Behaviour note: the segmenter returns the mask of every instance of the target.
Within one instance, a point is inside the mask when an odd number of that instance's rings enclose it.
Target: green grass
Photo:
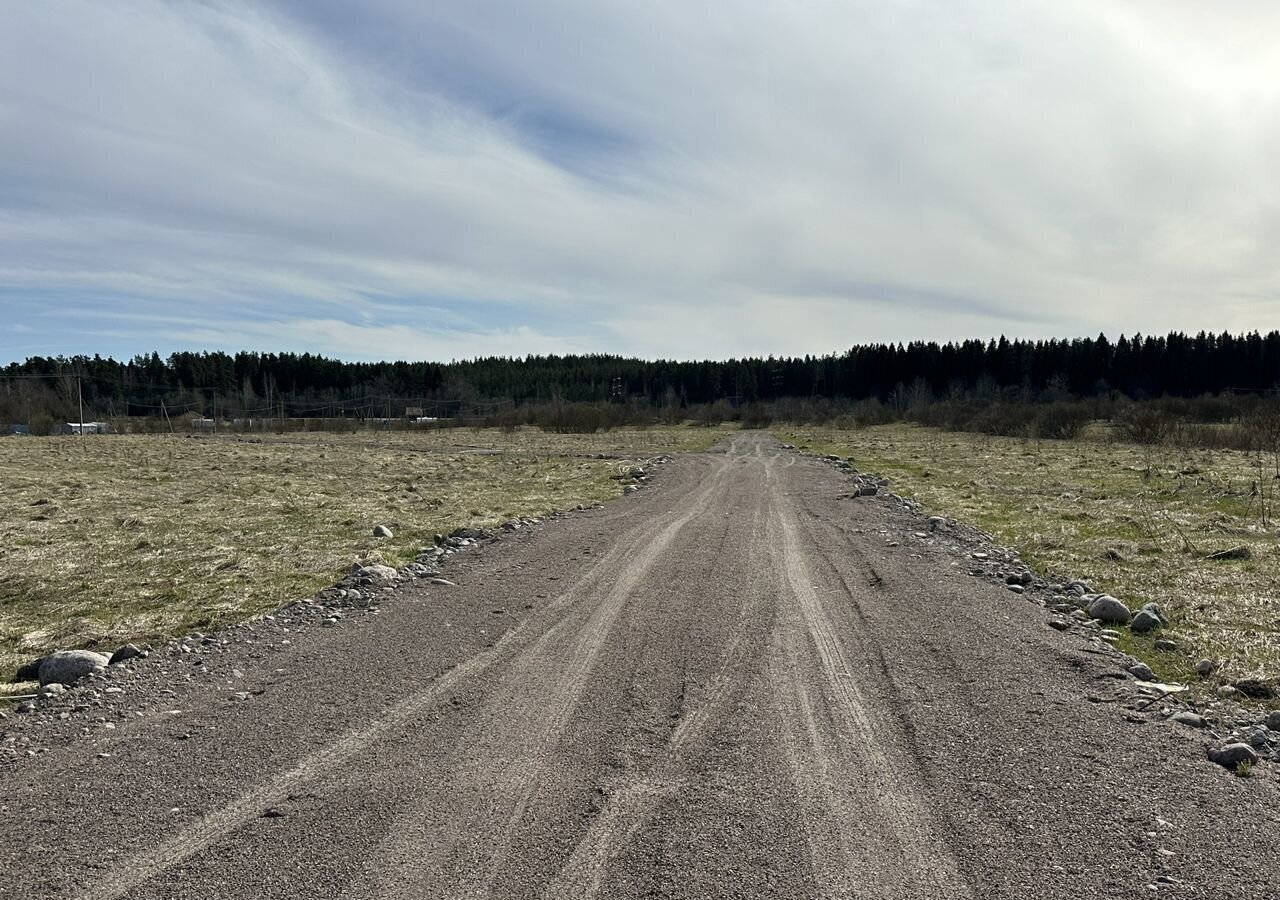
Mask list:
[[[1121,646],[1146,661],[1161,678],[1187,681],[1194,658],[1204,656],[1223,661],[1218,673],[1225,679],[1280,676],[1280,548],[1276,524],[1262,518],[1260,498],[1253,494],[1259,475],[1252,456],[1236,451],[1161,448],[1155,451],[1109,440],[1033,441],[948,432],[901,425],[860,429],[812,428],[778,429],[778,436],[808,451],[852,457],[857,468],[891,478],[893,491],[919,500],[929,512],[944,514],[989,531],[1050,578],[1081,578],[1135,606],[1156,600],[1173,620],[1165,635],[1179,642],[1180,654],[1155,653],[1149,638],[1125,634]],[[1240,561],[1205,560],[1207,553],[1238,545],[1249,547],[1253,559]],[[1260,491],[1265,494],[1280,488],[1264,468]]]
[[[257,614],[324,588],[357,560],[406,563],[438,533],[609,500],[622,492],[615,476],[639,461],[665,453],[709,447],[723,431],[676,427],[577,435],[467,430],[394,433],[255,435],[250,443],[230,437],[105,436],[0,439],[0,679],[25,660],[56,648],[92,646],[109,649],[126,641],[155,640],[195,630],[206,630]],[[395,538],[374,539],[373,526],[389,524]]]

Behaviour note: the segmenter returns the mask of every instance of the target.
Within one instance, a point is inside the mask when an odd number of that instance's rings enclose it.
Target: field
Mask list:
[[[558,435],[529,430],[515,432],[442,430],[423,433],[297,434],[239,439],[232,437],[103,436],[0,439],[0,680],[25,660],[55,648],[93,646],[109,650],[118,644],[213,628],[311,594],[329,584],[357,560],[406,563],[438,533],[607,500],[623,491],[615,476],[640,461],[668,452],[709,447],[723,432],[691,428],[656,428],[591,435]],[[395,535],[390,540],[372,537],[375,524],[387,524]]]
[[[1053,578],[1081,578],[1135,606],[1155,600],[1171,615],[1173,627],[1164,636],[1176,639],[1180,653],[1154,653],[1151,639],[1124,634],[1120,645],[1144,659],[1163,677],[1187,679],[1197,657],[1222,660],[1222,678],[1280,676],[1280,554],[1270,504],[1276,486],[1274,461],[1237,451],[1151,448],[1118,442],[1099,432],[1077,441],[1036,441],[989,437],[898,425],[849,430],[824,427],[777,429],[778,436],[810,451],[852,457],[857,468],[892,478],[892,491],[918,499],[927,509],[991,531],[999,541],[1020,551],[1024,560]],[[1248,559],[1209,560],[1210,553],[1237,547],[1248,548]]]

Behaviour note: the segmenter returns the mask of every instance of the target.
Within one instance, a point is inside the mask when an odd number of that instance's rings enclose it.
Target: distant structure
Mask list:
[[[31,429],[29,425],[25,424],[14,423],[7,426],[5,430],[5,434],[12,435],[31,435]]]
[[[112,430],[110,424],[106,422],[68,422],[59,427],[59,434],[68,435],[110,434]]]
[[[414,420],[423,417],[423,408],[418,406],[409,406],[405,408],[404,416],[409,419]]]
[[[193,430],[202,431],[212,431],[216,430],[216,421],[211,418],[194,417],[190,419],[190,426]]]

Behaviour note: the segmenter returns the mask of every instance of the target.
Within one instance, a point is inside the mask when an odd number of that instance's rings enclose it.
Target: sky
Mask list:
[[[130,355],[186,349],[305,351],[348,359],[456,359],[492,355],[594,352],[683,359],[831,353],[865,342],[1280,328],[1280,4],[1173,0],[912,0],[738,0],[734,2],[562,0],[523,4],[490,0],[257,0],[253,3],[41,0],[6,4],[0,16],[0,361],[61,354]]]

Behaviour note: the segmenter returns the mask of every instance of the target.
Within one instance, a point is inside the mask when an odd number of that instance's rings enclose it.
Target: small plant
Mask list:
[[[1234,773],[1237,777],[1244,778],[1250,777],[1252,773],[1253,765],[1249,760],[1242,760],[1235,765]]]

